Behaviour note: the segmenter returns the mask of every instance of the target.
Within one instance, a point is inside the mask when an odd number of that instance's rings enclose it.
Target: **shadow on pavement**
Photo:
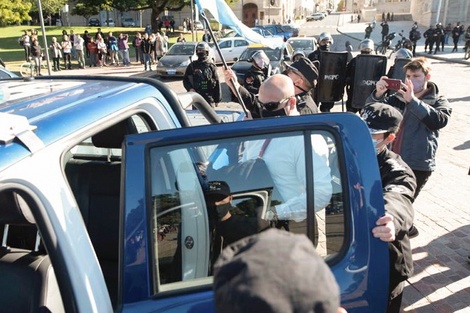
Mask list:
[[[407,281],[411,284],[405,287],[406,299],[407,303],[403,303],[402,308],[405,308],[404,312],[422,313],[441,312],[453,312],[470,308],[470,265],[466,259],[470,252],[470,241],[467,236],[470,232],[470,225],[466,225],[455,230],[430,242],[426,246],[413,249],[414,269],[414,276]]]

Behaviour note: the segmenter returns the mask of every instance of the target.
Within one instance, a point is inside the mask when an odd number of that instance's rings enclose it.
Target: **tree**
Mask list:
[[[28,2],[24,2],[21,0],[0,0],[0,25],[3,26],[14,24],[20,24],[25,21],[30,21],[31,19],[28,13],[31,9],[32,5]]]
[[[100,10],[100,8],[96,6],[84,4],[85,3],[78,2],[72,10],[71,13],[73,15],[77,15],[82,16],[87,20],[87,24],[88,24],[89,18],[94,15],[98,14]]]
[[[60,12],[60,11],[67,2],[67,0],[41,0],[41,4],[42,8],[43,16],[49,20],[49,26],[51,23],[51,19],[52,15],[53,15]],[[30,0],[32,4],[32,11],[34,12],[38,12],[37,0]]]
[[[179,11],[186,6],[190,4],[190,0],[78,0],[76,4],[82,3],[87,6],[94,6],[104,10],[106,6],[114,8],[120,11],[133,11],[151,9],[151,21],[153,29],[157,29],[157,17],[166,9],[170,11]]]

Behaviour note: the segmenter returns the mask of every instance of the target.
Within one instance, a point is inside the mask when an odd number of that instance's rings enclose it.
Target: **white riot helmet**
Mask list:
[[[305,54],[303,50],[299,49],[298,49],[294,51],[293,56],[293,61],[295,61],[300,58],[303,57],[305,57]]]
[[[373,40],[369,39],[365,39],[360,42],[359,47],[360,52],[366,54],[370,54],[374,49],[374,44]]]
[[[322,33],[321,33],[319,37],[319,41],[320,43],[325,40],[328,40],[329,42],[329,44],[333,44],[333,39],[329,32],[324,32]]]
[[[250,57],[252,64],[253,62],[261,69],[262,69],[266,67],[270,64],[270,60],[269,59],[263,50],[257,50],[252,54],[251,59]]]
[[[413,57],[412,52],[408,49],[404,48],[400,48],[397,52],[396,54],[396,58],[409,59],[411,59]]]

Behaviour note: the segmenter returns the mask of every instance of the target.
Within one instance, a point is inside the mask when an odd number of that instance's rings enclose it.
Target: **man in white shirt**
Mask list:
[[[283,203],[275,206],[276,213],[280,220],[293,220],[298,222],[306,219],[306,176],[304,142],[303,135],[283,138],[275,138],[271,140],[262,157],[266,164],[273,179],[275,187],[281,196]],[[297,111],[294,86],[291,79],[287,75],[275,74],[264,81],[259,90],[258,103],[262,108],[264,117],[287,116],[296,116],[301,114]],[[332,193],[331,176],[328,158],[329,154],[326,142],[322,135],[314,134],[311,138],[313,150],[314,194],[314,201],[315,211],[321,210],[329,203]],[[247,141],[245,147],[241,161],[257,158],[265,140]]]
[[[75,49],[78,62],[79,68],[82,69],[85,67],[85,58],[83,50],[84,48],[84,39],[79,35],[81,34],[75,34],[74,39],[73,45]]]

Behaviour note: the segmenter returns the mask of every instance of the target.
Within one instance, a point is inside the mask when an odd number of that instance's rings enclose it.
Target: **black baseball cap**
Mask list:
[[[377,102],[366,105],[361,111],[361,118],[365,121],[369,128],[371,134],[377,134],[389,132],[396,133],[398,129],[403,118],[401,113],[395,108],[389,105],[384,103]]]
[[[231,193],[229,185],[224,181],[211,181],[207,183],[207,189],[205,193],[206,197],[211,200],[215,202],[220,201],[226,198],[231,195]]]
[[[307,58],[305,57],[301,57],[301,58],[287,66],[293,71],[298,72],[309,82],[312,87],[315,85],[313,81],[317,80],[319,75],[317,67],[314,63]]]

